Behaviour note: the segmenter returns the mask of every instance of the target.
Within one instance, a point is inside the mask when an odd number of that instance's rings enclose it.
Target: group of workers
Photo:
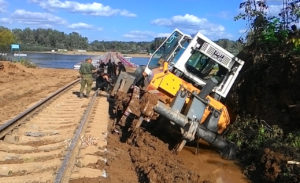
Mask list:
[[[92,86],[93,80],[93,74],[96,73],[96,89],[105,90],[112,83],[112,79],[115,79],[117,75],[117,71],[118,72],[118,76],[121,72],[126,72],[125,66],[124,66],[122,62],[118,62],[118,64],[117,64],[109,59],[109,61],[105,64],[101,59],[99,62],[99,68],[97,68],[92,64],[92,60],[91,58],[87,58],[81,65],[79,71],[79,72],[81,76],[81,86],[79,96],[80,98],[84,97],[83,93],[86,86],[86,95],[85,95],[88,99]],[[107,72],[104,71],[106,70]]]

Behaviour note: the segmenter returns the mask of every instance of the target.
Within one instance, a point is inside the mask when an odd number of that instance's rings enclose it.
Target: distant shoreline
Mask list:
[[[88,52],[90,51],[84,52],[73,51],[59,52],[43,51],[24,51],[24,53],[42,53],[55,54],[72,55],[103,55],[107,53],[109,52],[94,52],[96,51]],[[135,57],[139,57],[148,58],[151,56],[147,54],[143,54],[137,53],[135,54],[121,54],[124,56]]]

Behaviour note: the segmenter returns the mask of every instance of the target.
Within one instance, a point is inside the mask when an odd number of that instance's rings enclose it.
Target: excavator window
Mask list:
[[[175,50],[179,45],[178,43],[179,43],[183,36],[182,34],[177,31],[175,31],[154,53],[150,60],[148,64],[148,67],[151,69],[159,67],[163,62],[164,61],[170,61],[168,60]]]
[[[190,39],[186,37],[186,38],[181,41],[180,44],[175,51],[173,55],[173,57],[171,57],[169,61],[171,64],[175,64],[183,53],[185,49],[186,49],[190,42]]]
[[[215,77],[220,83],[226,74],[227,70],[227,69],[217,63],[216,62],[205,55],[198,51],[195,51],[190,57],[186,63],[186,68],[189,72],[203,80],[207,80],[213,77]]]

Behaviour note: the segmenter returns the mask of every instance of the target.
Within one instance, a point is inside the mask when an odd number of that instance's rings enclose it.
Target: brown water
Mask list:
[[[193,147],[186,147],[180,152],[178,156],[180,156],[184,161],[184,165],[188,167],[201,175],[201,179],[208,180],[212,182],[221,183],[249,183],[250,181],[243,174],[241,169],[235,161],[222,159],[222,157],[215,151],[206,146],[207,145],[202,145],[198,150],[198,154],[195,154],[197,148]]]

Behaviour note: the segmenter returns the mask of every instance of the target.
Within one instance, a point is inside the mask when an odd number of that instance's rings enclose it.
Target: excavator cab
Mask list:
[[[152,55],[149,60],[147,66],[147,68],[151,70],[152,69],[157,68],[163,65],[163,62],[167,62],[171,64],[173,64],[177,62],[177,61],[180,57],[189,44],[192,38],[188,35],[184,34],[176,28],[173,32],[161,45]]]
[[[162,67],[164,62],[168,62],[168,70],[178,76],[191,83],[195,86],[200,89],[211,79],[214,78],[217,82],[217,86],[212,90],[215,94],[216,98],[225,98],[243,66],[244,62],[233,55],[207,38],[199,32],[195,35],[193,39],[188,35],[184,34],[177,29],[176,28],[173,32],[153,54],[148,63],[145,72],[149,75],[153,74],[152,70]]]

